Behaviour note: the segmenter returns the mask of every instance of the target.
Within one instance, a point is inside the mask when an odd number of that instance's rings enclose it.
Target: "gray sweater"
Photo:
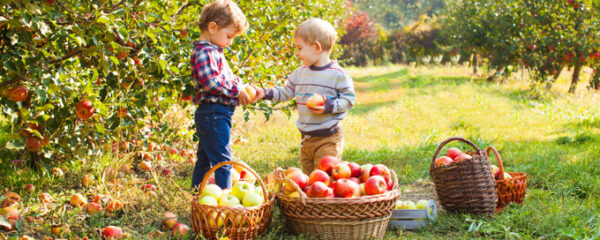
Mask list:
[[[340,128],[340,121],[344,119],[348,111],[353,107],[355,100],[355,94],[352,80],[348,73],[344,70],[336,63],[332,62],[324,66],[319,67],[311,66],[303,66],[295,70],[288,78],[283,86],[276,87],[265,89],[265,98],[275,102],[288,101],[295,97],[298,109],[298,114],[297,127],[302,134],[313,136],[329,136],[336,133]],[[322,114],[314,114],[310,109],[306,107],[306,102],[315,92],[327,98],[324,106],[326,111]]]

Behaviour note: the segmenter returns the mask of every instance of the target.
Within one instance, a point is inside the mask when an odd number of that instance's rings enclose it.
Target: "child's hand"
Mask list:
[[[250,98],[248,94],[245,90],[241,90],[240,92],[239,90],[239,94],[237,98],[240,104],[243,105],[248,105],[250,102]]]
[[[324,106],[316,106],[314,107],[309,107],[310,110],[315,114],[323,114],[324,112]]]
[[[256,95],[254,101],[250,102],[252,103],[256,103],[258,101],[262,100],[265,96],[265,92],[263,88],[260,88],[256,86],[253,83],[252,86],[253,87],[256,89]]]

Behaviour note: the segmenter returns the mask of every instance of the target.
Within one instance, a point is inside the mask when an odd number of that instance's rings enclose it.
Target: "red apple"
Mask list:
[[[450,157],[446,156],[443,156],[436,159],[435,164],[436,167],[445,166],[447,166],[453,163],[454,162]]]
[[[184,236],[188,233],[189,229],[190,228],[186,225],[181,223],[176,223],[173,228],[172,234],[174,235],[172,236],[180,237]]]
[[[109,200],[110,202],[110,197],[107,196],[103,194],[97,194],[99,195],[95,195],[93,201],[95,203],[101,203],[103,204],[108,202]]]
[[[248,95],[251,102],[254,101],[255,98],[257,93],[256,89],[252,86],[251,85],[247,85],[244,89],[244,90],[247,94]]]
[[[371,176],[365,183],[365,191],[367,195],[372,195],[381,194],[387,191],[387,185],[384,178],[381,176],[377,175],[375,176]]]
[[[290,167],[286,169],[286,176],[291,174],[292,173],[296,171],[298,171],[302,172],[302,170],[296,167]]]
[[[491,169],[495,179],[499,179],[500,173],[500,171],[498,167],[494,165],[490,165]]]
[[[340,197],[347,198],[352,197],[357,193],[355,192],[360,192],[359,188],[358,183],[348,179],[340,179],[335,182],[333,189],[333,191],[336,197]]]
[[[309,177],[302,172],[300,171],[296,171],[291,174],[286,177],[288,178],[296,183],[300,189],[303,189],[307,187],[309,183]],[[295,188],[294,188],[290,185],[286,183],[287,188],[288,188],[295,191]]]
[[[170,212],[165,212],[163,215],[163,221],[162,221],[165,228],[169,230],[173,229],[177,222],[177,217],[174,213]]]
[[[461,162],[468,159],[472,159],[472,156],[464,153],[462,154],[461,154],[455,158],[454,157],[454,162]]]
[[[174,155],[178,153],[178,150],[177,149],[173,147],[173,148],[170,149],[170,154]]]
[[[43,193],[40,195],[40,199],[42,203],[51,203],[53,201],[52,196],[48,193]]]
[[[107,207],[107,211],[112,212],[118,211],[122,209],[123,206],[121,202],[118,200],[111,199],[109,205]]]
[[[332,174],[332,176],[335,180],[349,178],[351,175],[351,170],[347,163],[339,163],[334,166],[333,166],[331,174]]]
[[[325,184],[327,186],[329,186],[330,182],[330,178],[328,174],[324,171],[317,169],[311,173],[309,177],[309,181],[308,185],[312,185],[316,182],[321,182]]]
[[[94,214],[98,213],[102,211],[102,206],[99,204],[94,202],[90,202],[92,203],[85,204],[83,208],[84,210],[93,215]]]
[[[335,196],[335,195],[332,188],[330,187],[327,188],[327,193],[325,197],[326,198],[334,198]]]
[[[76,104],[76,113],[79,118],[83,119],[87,119],[93,115],[95,111],[94,107],[93,107],[91,102],[88,100],[83,100]]]
[[[360,180],[358,178],[354,177],[350,177],[349,180],[356,182],[358,184],[360,184]]]
[[[171,175],[172,175],[172,170],[168,168],[167,168],[163,170],[162,173],[163,176],[167,177]]]
[[[33,184],[27,184],[24,186],[24,190],[28,192],[34,192],[35,190],[35,188]]]
[[[37,152],[41,149],[42,143],[38,138],[34,136],[30,136],[25,139],[25,147],[27,151],[32,152]]]
[[[383,177],[386,178],[390,178],[390,170],[385,165],[381,164],[376,164],[371,168],[369,176],[371,177],[374,176],[378,175]]]
[[[459,149],[454,147],[449,149],[448,148],[446,156],[450,157],[451,159],[455,159],[457,157],[461,154],[463,154],[463,152]]]
[[[73,206],[79,207],[85,205],[87,203],[87,199],[80,194],[76,194],[72,196],[70,200],[70,204]]]
[[[372,164],[366,164],[361,166],[361,175],[359,179],[360,181],[364,183],[370,177],[370,173],[371,169],[373,166]]]
[[[123,232],[121,228],[119,227],[111,226],[109,226],[105,228],[104,229],[102,232],[102,237],[107,240],[110,239],[121,239],[123,236]]]
[[[152,167],[150,162],[148,161],[141,161],[138,165],[138,167],[144,171],[150,171]]]
[[[147,185],[143,185],[141,188],[142,191],[146,191],[148,190],[152,191],[156,191],[157,189],[155,185],[151,184],[145,184]]]
[[[314,184],[310,185],[310,187],[307,194],[310,197],[318,197],[323,198],[327,196],[327,192],[329,187],[324,183],[319,181],[320,182],[315,182]]]
[[[127,114],[127,109],[124,107],[119,107],[117,110],[117,116],[120,118],[122,118],[126,116]]]
[[[321,159],[318,164],[318,168],[321,170],[327,172],[325,173],[330,173],[333,167],[334,166],[339,162],[338,159],[332,156],[326,156],[322,158]]]
[[[351,171],[351,177],[355,177],[356,178],[360,177],[361,172],[361,168],[360,165],[354,162],[349,162],[348,165],[350,167]]]
[[[28,96],[28,90],[26,86],[16,86],[18,87],[14,87],[8,90],[8,98],[16,102],[22,102],[26,100]]]
[[[307,100],[306,105],[308,108],[312,109],[318,106],[323,106],[325,102],[325,97],[317,93],[315,93]]]

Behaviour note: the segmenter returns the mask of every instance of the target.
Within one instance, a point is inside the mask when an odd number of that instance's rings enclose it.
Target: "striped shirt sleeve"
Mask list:
[[[265,99],[268,99],[277,102],[289,101],[295,97],[295,89],[297,81],[297,70],[288,76],[288,77],[283,86],[276,86],[272,88],[265,89]]]
[[[349,111],[354,105],[355,101],[355,93],[352,79],[348,73],[344,71],[344,74],[340,76],[339,82],[336,85],[337,98],[328,98],[325,103],[325,109],[324,113],[341,113]]]

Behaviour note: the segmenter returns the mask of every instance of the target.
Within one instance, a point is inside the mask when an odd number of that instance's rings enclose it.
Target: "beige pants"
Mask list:
[[[341,160],[343,149],[343,137],[342,128],[338,132],[330,136],[324,137],[319,137],[304,135],[302,135],[301,148],[301,154],[300,154],[302,169],[305,174],[309,175],[313,170],[318,168],[318,164],[321,158],[325,156],[333,156],[340,160]]]

